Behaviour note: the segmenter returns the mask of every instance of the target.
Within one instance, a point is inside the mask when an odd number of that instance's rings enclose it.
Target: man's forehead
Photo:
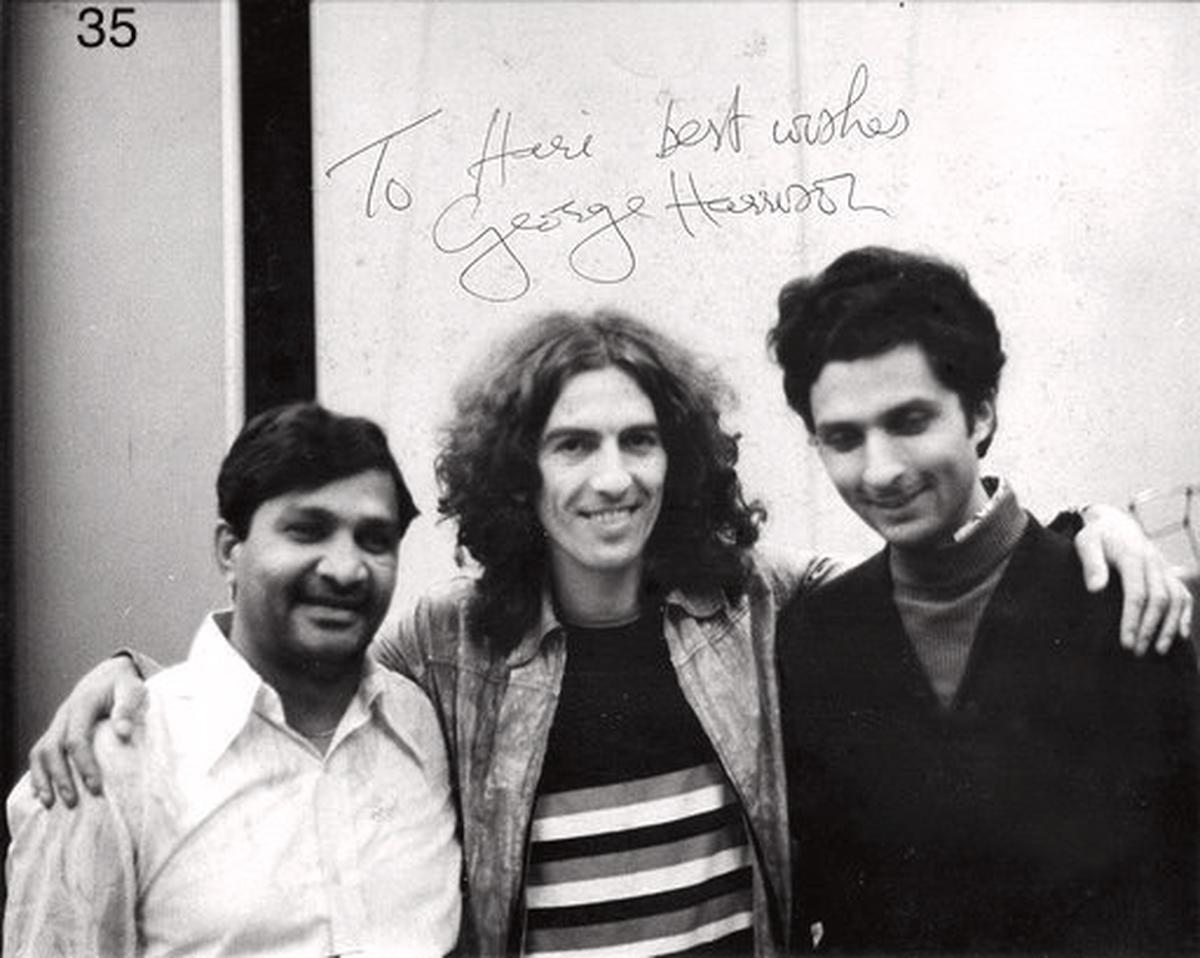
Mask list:
[[[907,342],[876,355],[849,360],[832,360],[823,367],[811,390],[814,421],[853,419],[882,414],[894,408],[925,401],[940,401],[953,393],[935,377],[923,348]]]
[[[657,426],[657,417],[652,401],[643,388],[627,373],[614,366],[577,373],[566,380],[550,410],[543,432],[562,427],[577,427],[607,426],[617,422],[641,426]]]
[[[393,478],[382,469],[369,469],[347,476],[337,478],[317,486],[298,487],[281,493],[265,501],[263,505],[273,504],[279,510],[317,510],[337,512],[350,510],[373,512],[394,516],[398,511],[396,488]]]

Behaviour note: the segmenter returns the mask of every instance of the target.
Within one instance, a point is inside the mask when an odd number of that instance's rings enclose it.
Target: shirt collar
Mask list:
[[[187,732],[189,739],[185,753],[191,756],[207,772],[225,752],[245,727],[263,691],[273,693],[239,652],[231,646],[225,631],[231,620],[231,612],[210,613],[204,620],[194,636],[187,660],[187,667],[191,678],[183,695],[195,705],[197,720],[188,724]]]
[[[396,694],[389,694],[388,683],[390,679],[383,668],[369,654],[364,661],[362,680],[340,723],[347,731],[374,718],[386,725],[394,737],[407,741],[411,735],[411,713],[406,712]]]
[[[204,772],[209,772],[246,727],[252,714],[256,713],[280,728],[287,725],[281,699],[230,643],[227,637],[233,614],[227,610],[207,615],[194,637],[187,661],[191,677],[186,694],[196,708],[197,721],[190,723],[187,752]],[[380,666],[368,655],[364,660],[363,677],[339,724],[346,732],[378,716],[394,734],[403,738],[406,731],[406,717],[393,696],[387,695],[387,680]]]

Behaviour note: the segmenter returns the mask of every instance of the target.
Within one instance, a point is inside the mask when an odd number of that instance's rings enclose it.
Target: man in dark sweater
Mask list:
[[[1006,481],[980,477],[980,463],[996,431],[996,390],[1004,357],[994,317],[961,270],[936,260],[880,247],[846,253],[815,278],[792,281],[780,292],[780,319],[771,336],[790,405],[800,414],[840,495],[888,544],[876,557],[784,610],[778,642],[796,889],[793,942],[846,953],[1192,953],[1196,947],[1197,807],[1197,673],[1192,649],[1182,642],[1163,658],[1132,660],[1117,644],[1119,595],[1085,593],[1071,547],[1024,512]]]

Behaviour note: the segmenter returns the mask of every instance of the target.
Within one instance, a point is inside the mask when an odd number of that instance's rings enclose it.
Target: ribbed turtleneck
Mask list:
[[[1002,481],[984,480],[992,494],[983,509],[960,529],[953,542],[940,548],[915,550],[892,547],[889,551],[895,601],[907,634],[942,705],[949,707],[958,691],[982,615],[1029,520],[1010,488]]]

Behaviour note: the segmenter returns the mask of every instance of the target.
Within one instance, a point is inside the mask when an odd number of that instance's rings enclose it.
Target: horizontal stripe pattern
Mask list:
[[[569,946],[559,950],[530,949],[529,954],[537,954],[542,958],[598,958],[664,955],[689,953],[697,946],[721,943],[730,949],[715,949],[713,953],[732,954],[749,954],[734,946],[730,938],[736,933],[750,930],[752,917],[749,911],[741,911],[736,914],[679,933],[645,938],[638,942],[626,941],[598,943],[595,930],[585,937],[589,943],[576,948]]]
[[[547,793],[538,798],[532,829],[531,861],[526,885],[527,931],[524,948],[529,955],[676,954],[731,939],[750,941],[752,872],[750,851],[737,800],[717,761],[689,768],[613,784]]]

